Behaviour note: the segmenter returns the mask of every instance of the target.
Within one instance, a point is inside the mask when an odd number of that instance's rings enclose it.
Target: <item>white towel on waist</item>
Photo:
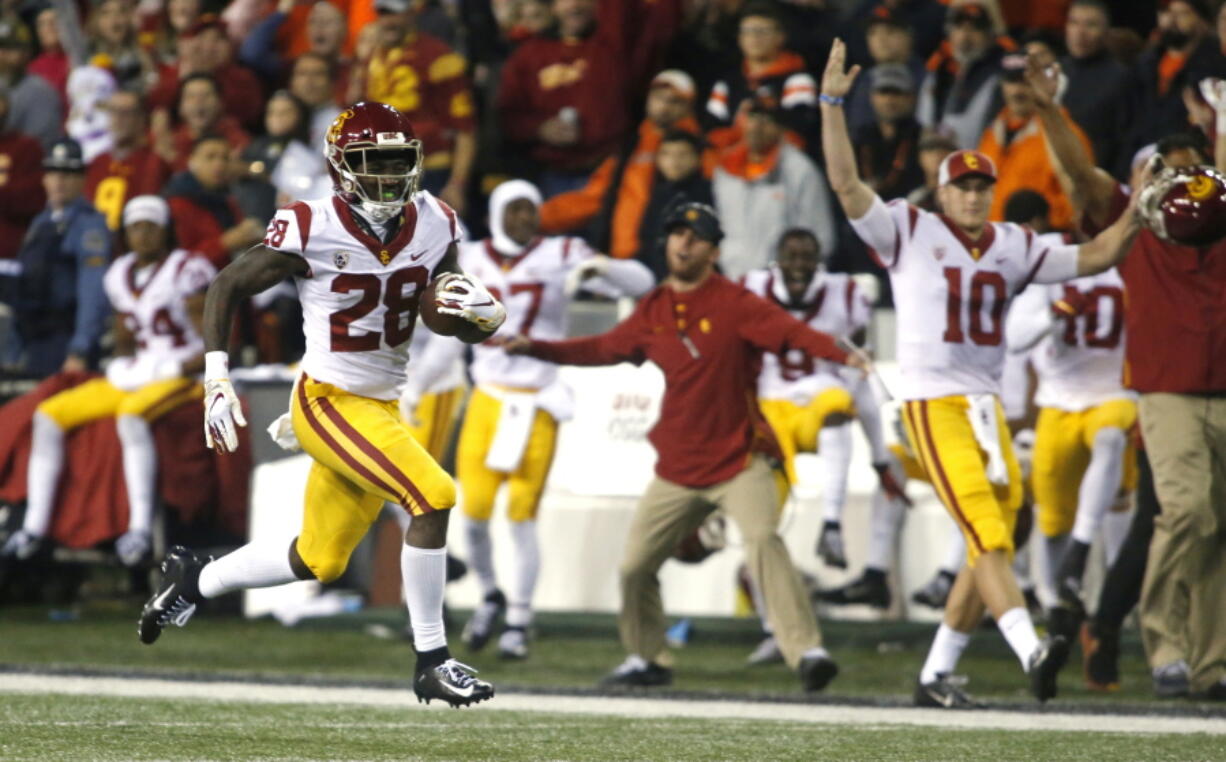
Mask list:
[[[484,464],[493,471],[512,472],[518,468],[531,435],[536,409],[536,393],[504,392],[500,395],[501,401],[501,410],[495,434]]]
[[[1002,450],[998,424],[996,396],[991,394],[966,395],[969,403],[968,414],[973,432],[980,447],[988,456],[987,477],[991,483],[1004,486],[1009,484],[1009,477]]]

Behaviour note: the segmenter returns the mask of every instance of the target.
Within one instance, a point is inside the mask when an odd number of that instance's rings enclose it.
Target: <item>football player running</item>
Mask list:
[[[453,480],[415,440],[398,412],[398,389],[404,384],[407,353],[422,291],[436,278],[436,311],[465,320],[478,329],[463,336],[480,341],[501,326],[506,311],[478,281],[460,272],[457,262],[458,225],[454,212],[428,192],[418,190],[422,148],[407,117],[382,103],[359,103],[339,114],[326,135],[325,153],[334,184],[334,196],[316,201],[295,203],[275,213],[263,245],[252,248],[222,271],[208,292],[205,313],[205,429],[208,445],[229,452],[237,448],[236,427],[246,423],[228,374],[226,347],[233,312],[240,300],[293,276],[303,305],[307,350],[291,401],[292,432],[314,462],[307,481],[301,533],[288,545],[252,542],[219,559],[206,561],[185,548],[174,548],[163,565],[164,581],[141,613],[140,640],[151,644],[168,624],[185,625],[200,601],[237,590],[304,580],[334,581],[344,571],[351,553],[388,500],[413,514],[401,553],[405,597],[411,618],[417,661],[413,685],[419,700],[441,699],[457,707],[493,697],[494,689],[449,655],[442,616],[448,516],[457,496]]]
[[[210,262],[185,250],[171,248],[170,211],[165,199],[145,194],[126,203],[122,216],[124,238],[129,251],[109,266],[102,283],[115,313],[116,355],[107,366],[106,377],[91,380],[44,400],[33,414],[31,450],[27,475],[28,503],[22,529],[11,536],[0,554],[23,559],[35,554],[50,530],[58,483],[62,472],[66,433],[97,419],[114,417],[123,455],[123,472],[129,507],[128,530],[115,541],[115,549],[124,565],[135,566],[150,552],[152,519],[156,496],[157,454],[150,425],[166,413],[202,395],[196,375],[204,368],[204,345],[201,335],[204,293],[216,273]]]
[[[987,607],[1030,678],[1031,691],[1041,702],[1056,696],[1056,676],[1068,656],[1069,642],[1060,636],[1039,639],[1010,566],[1013,528],[1022,497],[1021,475],[998,396],[1004,355],[1004,317],[1012,297],[1032,282],[1054,283],[1107,270],[1123,258],[1140,225],[1131,207],[1096,239],[1080,246],[1052,246],[1017,224],[987,222],[996,170],[988,158],[974,151],[957,151],[940,164],[938,194],[944,214],[923,211],[900,200],[886,204],[859,178],[842,106],[860,67],[845,68],[846,45],[836,39],[823,76],[821,100],[824,150],[830,181],[852,225],[890,276],[898,314],[899,397],[903,400],[907,432],[942,501],[966,534],[969,563],[957,576],[940,627],[918,681],[916,703],[949,707],[969,704],[967,697],[947,679]]]
[[[456,461],[470,562],[484,596],[465,628],[463,639],[472,651],[481,650],[493,636],[498,617],[505,613],[506,627],[497,641],[501,658],[522,659],[528,655],[527,631],[532,622],[532,601],[541,560],[536,531],[537,512],[554,456],[558,423],[571,417],[571,393],[557,378],[557,365],[529,357],[509,355],[494,342],[474,346],[471,373],[475,384],[460,433]],[[567,337],[567,304],[580,287],[609,296],[640,296],[655,285],[650,270],[637,261],[612,259],[594,252],[580,238],[539,236],[540,190],[525,180],[510,180],[496,187],[489,200],[490,238],[460,245],[459,266],[479,278],[507,306],[508,316],[498,337],[520,335],[533,339],[555,340]],[[516,572],[505,596],[495,576],[489,523],[497,494],[505,483],[508,491],[507,511],[514,545]],[[419,374],[410,369],[408,389],[429,388],[434,382],[434,373],[450,367],[463,348],[457,341],[432,341],[421,359]]]

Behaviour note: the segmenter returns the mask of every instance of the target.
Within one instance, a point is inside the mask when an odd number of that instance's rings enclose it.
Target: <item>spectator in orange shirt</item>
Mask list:
[[[113,231],[119,231],[122,211],[127,201],[138,195],[159,195],[171,173],[170,165],[148,145],[146,111],[141,97],[132,91],[120,90],[111,96],[104,105],[109,118],[109,130],[112,146],[110,150],[94,158],[87,167],[85,194],[106,217],[108,226]]]
[[[382,39],[397,41],[390,45],[379,45],[364,68],[366,99],[386,103],[398,109],[410,119],[423,146],[423,169],[422,187],[438,196],[462,215],[465,208],[465,196],[476,153],[475,123],[471,88],[465,59],[440,40],[417,29],[416,20],[418,9],[411,0],[375,0]]]
[[[677,128],[700,136],[701,130],[692,112],[696,92],[693,80],[681,70],[665,70],[654,77],[646,102],[646,117],[633,137],[620,152],[601,162],[584,187],[551,197],[540,208],[542,231],[552,234],[577,231],[589,225],[588,240],[597,249],[618,258],[635,257],[643,243],[639,238],[640,225],[652,193],[655,174],[654,157],[664,133]],[[713,162],[708,152],[704,175],[709,178]]]
[[[1010,54],[1002,59],[1001,85],[1005,106],[984,132],[978,149],[995,163],[997,174],[997,182],[989,219],[996,221],[1004,221],[1004,205],[1016,190],[1027,188],[1042,194],[1051,208],[1050,221],[1055,230],[1066,230],[1072,223],[1072,205],[1061,184],[1049,154],[1041,122],[1037,117],[1037,109],[1031,89],[1025,81],[1026,57],[1020,54]],[[1089,142],[1079,127],[1074,130],[1088,152],[1092,151]]]

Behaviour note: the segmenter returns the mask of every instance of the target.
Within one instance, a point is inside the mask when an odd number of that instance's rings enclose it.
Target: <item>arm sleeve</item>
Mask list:
[[[1074,245],[1049,247],[1036,242],[1038,251],[1033,258],[1032,273],[1031,280],[1040,284],[1061,282],[1077,278],[1078,272],[1079,246]]]
[[[918,216],[918,210],[901,200],[892,201],[888,206],[880,197],[876,196],[867,213],[859,219],[849,220],[852,227],[869,249],[870,254],[878,265],[886,269],[892,269],[899,262],[903,233],[909,234]]]
[[[553,363],[586,366],[612,365],[627,361],[639,366],[647,359],[640,338],[641,322],[637,311],[608,332],[597,336],[561,341],[532,341],[528,355]]]
[[[111,243],[104,219],[99,215],[94,222],[82,231],[78,247],[77,304],[74,332],[69,343],[69,352],[81,356],[87,356],[96,345],[105,327],[105,320],[111,309],[104,289],[104,278],[107,268]]]
[[[850,386],[857,412],[857,417],[870,447],[872,464],[889,462],[889,454],[885,444],[880,408],[881,402],[877,398],[866,378],[858,378]]]
[[[815,359],[824,359],[843,364],[849,354],[838,346],[834,338],[827,334],[816,331],[787,313],[784,309],[745,290],[740,297],[739,335],[754,346],[767,352],[778,353],[787,348],[799,349]]]
[[[1006,345],[1011,353],[1022,353],[1028,351],[1048,334],[1054,326],[1055,320],[1051,312],[1047,288],[1041,285],[1031,285],[1015,298],[1009,308],[1006,324]]]
[[[269,223],[263,245],[274,250],[298,256],[305,256],[305,249],[309,241],[312,218],[310,207],[301,201],[278,209]]]
[[[547,233],[559,233],[571,231],[586,224],[599,213],[606,193],[613,177],[616,161],[616,157],[610,157],[600,164],[582,188],[553,196],[542,204],[540,208],[541,229]]]
[[[622,296],[637,297],[641,296],[653,288],[655,284],[654,277],[650,270],[638,260],[622,259],[609,259],[607,272],[584,283],[584,289],[613,297]]]
[[[287,15],[275,10],[257,24],[244,39],[238,53],[238,60],[260,76],[267,82],[278,81],[282,61],[277,51],[276,38],[278,32],[287,19]]]

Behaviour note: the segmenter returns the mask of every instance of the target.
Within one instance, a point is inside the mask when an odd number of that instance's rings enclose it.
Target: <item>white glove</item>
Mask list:
[[[9,537],[0,551],[0,557],[7,558],[12,558],[23,561],[27,560],[35,555],[42,546],[44,541],[42,537],[32,534],[24,529],[20,529]]]
[[[224,351],[206,352],[206,378],[204,386],[205,427],[206,443],[210,449],[217,448],[224,452],[235,452],[238,447],[236,425],[245,427],[247,423],[241,409],[239,401],[228,376],[228,357]]]
[[[436,290],[436,303],[438,312],[463,318],[491,334],[501,326],[506,316],[505,308],[485,288],[478,280],[466,274],[450,273],[444,275]]]
[[[115,549],[122,563],[126,566],[135,566],[147,555],[151,547],[151,537],[149,532],[144,530],[130,530],[115,540]]]
[[[595,255],[577,265],[567,273],[564,284],[564,291],[567,297],[573,297],[587,280],[605,275],[609,269],[610,257],[603,255]]]
[[[301,450],[301,445],[293,429],[291,412],[286,412],[273,421],[266,430],[275,443],[282,449],[289,452],[297,452]]]
[[[1206,102],[1215,111],[1215,125],[1217,134],[1221,135],[1226,129],[1226,80],[1211,77],[1200,80],[1199,89]]]

